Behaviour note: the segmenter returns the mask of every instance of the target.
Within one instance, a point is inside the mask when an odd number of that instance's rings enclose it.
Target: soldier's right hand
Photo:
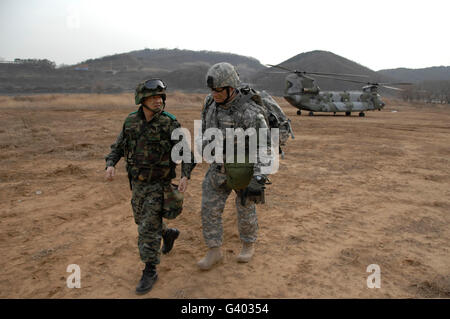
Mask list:
[[[105,180],[112,181],[114,176],[115,176],[115,168],[111,166],[109,166],[108,168],[107,166],[106,173],[105,177],[107,179]]]

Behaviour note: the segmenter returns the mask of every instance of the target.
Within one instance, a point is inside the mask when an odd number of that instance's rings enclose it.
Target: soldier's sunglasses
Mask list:
[[[218,93],[222,92],[227,88],[223,87],[221,88],[211,88],[211,90]]]
[[[158,79],[151,79],[153,80],[149,80],[145,81],[144,86],[147,89],[151,90],[160,89],[164,89],[167,87],[165,83]]]

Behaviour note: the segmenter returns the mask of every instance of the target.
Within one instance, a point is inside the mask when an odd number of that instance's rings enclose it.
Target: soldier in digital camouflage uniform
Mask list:
[[[224,138],[226,137],[226,128],[242,128],[244,131],[249,128],[268,128],[266,114],[263,108],[239,89],[240,81],[237,73],[232,65],[228,63],[219,63],[212,66],[209,70],[206,77],[208,86],[213,92],[206,97],[202,112],[202,130],[203,134],[209,128],[217,128],[221,130]],[[202,184],[202,193],[201,214],[204,240],[209,249],[205,257],[197,263],[198,267],[203,270],[208,270],[215,264],[221,261],[223,257],[221,250],[223,232],[222,215],[226,201],[232,190],[227,182],[227,177],[224,164],[214,162],[210,165]],[[255,207],[255,201],[248,200],[243,204],[241,196],[236,196],[236,204],[239,233],[243,248],[237,258],[237,262],[249,262],[254,253],[254,243],[257,238],[258,223]],[[258,155],[257,163],[253,164],[250,177],[251,181],[246,190],[251,190],[253,194],[259,194],[263,190],[266,177],[261,171],[262,164]],[[203,149],[210,141],[203,140]],[[261,146],[258,143],[258,151]]]
[[[163,240],[162,253],[168,253],[172,248],[174,240],[179,236],[179,230],[172,228],[167,228],[166,224],[162,221],[162,217],[173,218],[181,212],[182,200],[182,194],[186,189],[190,174],[195,165],[191,152],[191,163],[182,163],[181,178],[177,192],[171,185],[171,179],[176,177],[175,169],[176,165],[171,158],[171,150],[178,140],[171,140],[172,131],[181,126],[173,115],[163,110],[166,98],[166,86],[164,82],[158,79],[151,79],[139,84],[135,92],[135,103],[140,106],[138,110],[129,114],[115,143],[111,145],[111,152],[106,157],[106,179],[112,180],[114,173],[114,167],[122,156],[125,157],[127,170],[132,190],[132,197],[131,202],[135,221],[138,226],[138,246],[141,260],[146,264],[142,277],[136,288],[136,293],[141,294],[150,291],[157,278],[156,265],[160,263],[160,254],[161,236]]]

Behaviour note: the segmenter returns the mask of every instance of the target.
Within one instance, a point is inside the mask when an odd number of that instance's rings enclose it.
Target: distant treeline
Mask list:
[[[6,64],[23,65],[30,67],[30,66],[47,68],[52,69],[56,68],[56,63],[47,59],[21,59],[17,58],[13,61],[0,61],[2,64]]]
[[[450,81],[425,81],[418,84],[412,86],[406,89],[401,93],[403,100],[408,101],[412,101],[429,103],[444,104],[450,104]]]

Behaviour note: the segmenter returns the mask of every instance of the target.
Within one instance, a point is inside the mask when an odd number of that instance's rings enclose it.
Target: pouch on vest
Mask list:
[[[164,194],[163,209],[162,217],[169,219],[174,219],[182,212],[184,195],[178,191],[178,186],[174,184],[165,185],[163,190]]]
[[[249,156],[247,151],[245,157],[245,162],[241,163],[238,163],[237,158],[237,152],[235,152],[235,157],[234,162],[229,163],[227,162],[224,163],[225,171],[227,179],[227,186],[232,189],[236,191],[242,190],[246,188],[250,182],[252,178],[254,171],[254,163],[249,163]]]

